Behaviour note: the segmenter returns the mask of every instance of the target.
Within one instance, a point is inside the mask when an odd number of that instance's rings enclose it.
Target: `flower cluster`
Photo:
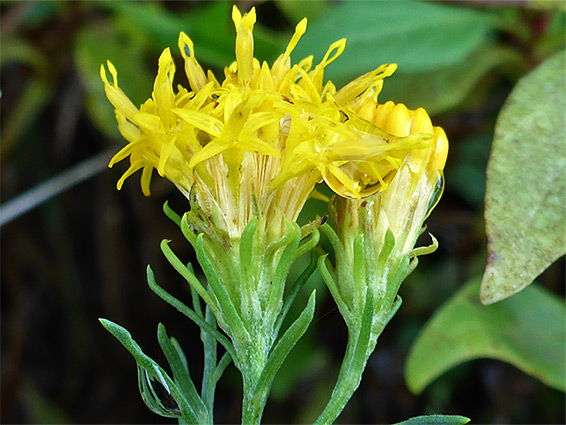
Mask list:
[[[145,402],[158,414],[183,418],[187,422],[211,423],[214,385],[230,360],[241,371],[243,386],[242,423],[259,424],[276,371],[313,319],[316,298],[314,290],[300,316],[283,332],[282,325],[299,291],[317,265],[348,327],[348,344],[337,384],[327,405],[316,423],[333,423],[358,386],[365,366],[385,325],[401,303],[396,295],[401,283],[416,264],[416,257],[431,248],[414,248],[425,219],[441,195],[448,142],[443,130],[433,126],[427,113],[421,108],[411,112],[403,104],[377,103],[384,79],[394,73],[396,65],[386,64],[355,79],[338,91],[331,81],[324,82],[324,70],[345,50],[345,39],[332,43],[321,62],[314,66],[312,55],[292,65],[290,56],[306,29],[306,18],[299,23],[287,47],[271,66],[254,58],[253,28],[256,21],[255,8],[243,15],[234,6],[232,16],[236,30],[235,61],[225,69],[222,83],[198,64],[192,39],[181,32],[179,46],[190,88],[174,85],[175,65],[168,47],[161,55],[151,98],[137,108],[118,86],[117,71],[110,61],[100,69],[107,96],[115,108],[119,131],[129,143],[112,159],[110,166],[128,157],[131,165],[117,183],[119,190],[125,179],[140,169],[142,193],[149,195],[153,169],[176,185],[192,204],[182,219],[168,211],[194,248],[207,282],[203,284],[163,241],[161,247],[168,260],[189,283],[193,292],[193,311],[158,287],[149,269],[150,288],[202,327],[207,362],[203,379],[210,384],[202,400],[191,388],[186,399],[181,390],[169,392],[180,408],[173,412],[162,406],[151,386],[140,382]],[[308,197],[317,195],[315,185],[324,181],[335,193],[329,205],[331,220],[321,219],[300,228],[296,221]],[[162,372],[153,365],[148,373],[148,359],[132,349],[129,333],[107,324],[133,354],[146,375],[162,380]],[[334,266],[313,250],[319,241],[321,227],[334,247]],[[311,263],[292,285],[286,281],[296,259],[311,251]],[[227,350],[222,360],[216,365],[216,340]],[[205,302],[208,311],[203,315],[200,298]]]
[[[115,108],[120,132],[129,143],[112,159],[110,166],[129,156],[131,165],[118,182],[119,189],[127,177],[142,168],[141,186],[144,194],[148,195],[153,168],[174,183],[189,199],[194,200],[213,219],[215,227],[223,230],[232,238],[238,237],[252,217],[260,215],[280,229],[284,229],[283,218],[295,221],[306,200],[313,192],[315,184],[323,180],[339,195],[358,199],[387,188],[409,152],[418,151],[430,146],[433,134],[431,126],[415,124],[409,135],[393,126],[383,126],[380,120],[391,104],[375,107],[384,79],[395,71],[397,65],[384,65],[361,76],[338,91],[330,81],[323,84],[325,68],[341,54],[345,47],[345,39],[333,43],[320,63],[313,67],[312,55],[291,66],[290,55],[306,29],[306,18],[299,23],[286,49],[271,66],[254,58],[253,27],[256,20],[255,9],[243,15],[234,6],[232,16],[236,30],[236,61],[224,70],[225,79],[221,84],[211,72],[205,73],[195,58],[195,50],[191,39],[181,32],[179,44],[191,90],[178,85],[177,92],[173,87],[175,67],[169,48],[161,54],[152,95],[138,110],[119,87],[116,68],[108,61],[112,82],[108,80],[105,68],[101,66],[101,75],[109,99]],[[417,110],[413,122],[422,123],[426,112]],[[393,110],[400,114],[399,106]]]

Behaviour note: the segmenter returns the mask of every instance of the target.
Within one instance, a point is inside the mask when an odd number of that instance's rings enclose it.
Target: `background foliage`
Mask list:
[[[135,179],[128,180],[119,194],[114,187],[125,165],[107,171],[106,160],[123,145],[99,78],[99,65],[109,58],[119,70],[120,84],[137,105],[150,95],[159,52],[168,45],[176,52],[178,32],[185,31],[194,40],[198,59],[219,74],[233,59],[233,35],[229,2],[5,2],[1,7],[1,221],[12,211],[14,219],[1,227],[2,261],[2,331],[1,422],[6,423],[154,423],[160,419],[145,408],[137,390],[135,365],[129,354],[100,327],[97,317],[107,317],[125,326],[153,359],[163,360],[154,334],[159,320],[181,342],[195,373],[202,360],[198,329],[151,293],[145,282],[145,266],[150,263],[161,284],[180,298],[188,297],[179,276],[168,266],[158,247],[162,238],[171,239],[173,248],[187,262],[193,255],[174,224],[160,212],[165,199],[180,211],[187,203],[168,181],[154,179],[151,198],[144,198]],[[485,359],[461,364],[422,388],[409,380],[411,388],[422,392],[415,396],[408,391],[403,369],[411,344],[432,314],[466,282],[482,275],[486,262],[486,243],[483,216],[486,168],[498,113],[516,82],[565,45],[565,13],[558,2],[388,2],[269,1],[238,3],[242,10],[257,6],[256,57],[271,62],[286,44],[297,21],[307,15],[310,26],[292,58],[297,60],[311,53],[319,60],[330,43],[343,36],[348,38],[345,54],[330,66],[328,74],[338,87],[350,78],[386,62],[398,62],[398,72],[386,81],[380,100],[404,101],[410,109],[423,105],[433,116],[433,122],[444,127],[451,143],[444,196],[427,225],[441,244],[435,255],[422,258],[421,265],[401,288],[404,305],[381,337],[358,392],[339,420],[344,423],[393,423],[419,414],[442,413],[469,416],[476,423],[565,423],[564,395],[507,363]],[[346,328],[318,276],[313,277],[305,295],[315,286],[320,290],[314,324],[280,371],[264,419],[265,423],[308,423],[319,413],[333,385],[345,344]],[[232,365],[219,383],[216,415],[219,423],[233,422],[240,410],[239,377]],[[564,259],[559,260],[539,277],[535,300],[564,295]],[[459,302],[474,308],[468,285],[445,308]],[[303,216],[324,213],[320,201],[310,202]],[[15,205],[9,201],[33,188],[31,200]],[[44,197],[48,201],[25,213],[22,205]],[[505,309],[525,311],[524,297]],[[433,350],[428,351],[431,367],[438,362]],[[523,337],[520,354],[531,352]],[[484,317],[473,331],[483,334]],[[527,330],[538,321],[520,323]],[[178,71],[178,83],[187,84]],[[542,107],[537,100],[529,108]],[[500,310],[494,317],[506,317]]]

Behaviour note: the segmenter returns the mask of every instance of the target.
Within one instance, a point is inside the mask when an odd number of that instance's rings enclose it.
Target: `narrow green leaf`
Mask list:
[[[214,398],[214,394],[216,386],[216,381],[213,376],[217,366],[217,342],[212,335],[208,334],[205,330],[201,330],[201,339],[203,343],[204,353],[204,362],[201,392],[203,401],[207,407],[212,417]],[[216,329],[217,325],[216,320],[209,307],[207,305],[205,315],[207,323]]]
[[[187,398],[192,408],[201,420],[209,422],[209,413],[200,397],[196,388],[190,376],[189,371],[186,367],[176,348],[167,335],[165,327],[161,322],[158,326],[158,342],[170,366],[174,381],[179,387]]]
[[[254,272],[259,262],[257,258],[253,258],[256,251],[254,249],[254,239],[256,235],[256,231],[258,226],[258,218],[253,218],[246,226],[241,236],[239,249],[240,263],[240,280],[244,286],[253,281]]]
[[[393,425],[460,425],[467,424],[471,419],[462,416],[452,415],[425,415],[411,418],[402,422],[397,423]]]
[[[320,240],[320,232],[316,229],[315,228],[310,239],[306,242],[301,245],[296,251],[294,257],[296,259],[300,257],[313,249],[317,245]]]
[[[190,423],[197,423],[198,421],[194,411],[185,397],[179,388],[163,369],[152,359],[145,354],[126,329],[117,324],[106,319],[98,319],[104,327],[132,354],[138,366],[138,376],[140,391],[142,398],[148,407],[155,413],[165,417],[182,417]],[[152,381],[158,382],[163,388],[166,394],[158,394],[153,386]],[[177,406],[171,405],[171,397]]]
[[[534,284],[515,296],[494,305],[485,306],[480,303],[477,296],[480,281],[477,279],[467,284],[439,309],[427,324],[413,345],[406,364],[406,379],[409,389],[414,393],[420,393],[435,379],[449,369],[463,362],[478,358],[492,358],[508,362],[551,387],[565,391],[566,385],[565,359],[566,345],[566,324],[564,320],[566,309],[563,300]]]
[[[328,11],[319,19],[312,23],[293,54],[296,59],[315,54],[315,63],[320,60],[328,48],[329,42],[345,37],[347,41],[346,49],[341,57],[328,68],[328,76],[340,82],[375,68],[383,63],[397,63],[401,69],[407,72],[418,72],[429,71],[460,62],[470,54],[487,39],[497,22],[491,15],[467,8],[450,6],[426,2],[389,2],[344,2]]]
[[[233,333],[231,336],[239,340],[244,341],[249,340],[249,334],[241,317],[233,301],[230,297],[225,287],[220,280],[210,259],[204,248],[204,236],[201,232],[197,238],[195,247],[198,261],[201,266],[209,284],[216,297],[222,316],[214,312],[221,325],[220,316],[224,318],[224,325],[228,326]]]
[[[181,302],[167,292],[156,283],[154,273],[149,265],[147,268],[147,275],[148,285],[153,292],[166,302],[175,308],[190,319],[202,329],[203,329],[215,337],[218,342],[223,345],[230,355],[235,355],[234,350],[232,345],[228,338],[208,323],[200,316]]]
[[[488,238],[488,262],[481,287],[481,299],[484,304],[496,302],[518,292],[528,285],[553,262],[566,252],[566,233],[563,228],[566,221],[565,195],[566,191],[566,81],[564,77],[566,67],[566,52],[562,51],[549,59],[520,81],[503,108],[496,125],[495,137],[487,172],[486,203],[486,227]]]
[[[287,219],[285,222],[286,232],[293,236],[283,251],[274,272],[273,279],[268,298],[267,305],[277,306],[283,296],[285,289],[286,279],[288,275],[289,269],[295,259],[295,255],[300,242],[300,227],[295,223],[290,223]]]
[[[255,389],[256,393],[267,395],[277,372],[293,347],[306,331],[313,318],[316,300],[316,290],[313,290],[306,307],[297,319],[290,326],[279,340],[270,354],[265,367],[259,380],[258,388]]]
[[[354,365],[362,370],[364,369],[368,359],[376,345],[370,346],[370,340],[371,342],[373,320],[375,311],[374,306],[374,299],[371,285],[368,285],[366,293],[366,299],[364,309],[358,329],[349,329],[349,332],[359,332],[358,340],[356,342],[356,350],[354,356]]]
[[[46,389],[42,391],[37,383],[30,379],[26,379],[19,384],[18,395],[22,407],[25,411],[29,422],[39,424],[69,424],[73,422],[67,409],[63,408],[57,400],[54,394],[48,394]]]
[[[166,201],[163,205],[163,210],[166,216],[172,221],[179,227],[181,227],[181,217],[174,211],[169,207],[168,201]]]
[[[274,327],[274,331],[278,334],[282,324],[295,300],[301,289],[305,283],[310,277],[315,270],[317,266],[317,255],[311,250],[311,259],[310,263],[296,280],[290,287],[285,297],[281,311],[279,316]]]
[[[199,295],[205,302],[208,305],[216,312],[217,312],[216,304],[206,289],[199,280],[183,263],[175,254],[168,245],[169,241],[163,240],[160,245],[162,251],[169,262],[182,277],[188,282],[190,286],[196,290]]]
[[[383,326],[386,326],[396,314],[399,310],[402,305],[403,302],[401,296],[397,295],[385,321],[385,325]]]
[[[319,257],[318,262],[318,269],[332,296],[337,305],[338,308],[345,321],[348,325],[355,320],[355,315],[351,312],[346,303],[341,296],[335,279],[332,273],[328,269],[326,264],[326,260],[328,253]]]
[[[229,353],[224,353],[224,354],[218,363],[218,364],[213,375],[213,380],[214,382],[218,382],[227,366],[229,365],[232,360],[232,358]]]
[[[46,72],[49,62],[48,60],[39,48],[33,44],[19,37],[9,36],[4,36],[2,42],[2,54],[0,57],[0,66],[5,66],[6,64],[13,63],[25,64],[31,67],[39,74]]]

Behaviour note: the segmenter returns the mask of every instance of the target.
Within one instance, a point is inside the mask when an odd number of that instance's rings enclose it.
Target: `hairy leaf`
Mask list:
[[[492,150],[487,172],[486,205],[485,217],[488,240],[488,262],[481,286],[481,299],[484,304],[489,304],[513,295],[528,285],[553,262],[566,252],[566,232],[564,227],[566,222],[566,81],[564,74],[566,67],[566,53],[561,52],[548,60],[518,83],[498,118]]]

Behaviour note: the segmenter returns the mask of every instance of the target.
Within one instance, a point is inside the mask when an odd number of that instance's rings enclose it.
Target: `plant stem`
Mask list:
[[[356,362],[356,354],[360,347],[358,347],[358,332],[349,332],[348,343],[345,355],[336,384],[330,399],[322,413],[314,423],[317,425],[326,424],[332,424],[340,414],[360,384],[367,359],[366,355],[361,361]]]
[[[242,425],[260,425],[266,399],[262,394],[258,394],[255,390],[258,386],[256,381],[248,384],[244,383],[244,394],[242,404]]]

